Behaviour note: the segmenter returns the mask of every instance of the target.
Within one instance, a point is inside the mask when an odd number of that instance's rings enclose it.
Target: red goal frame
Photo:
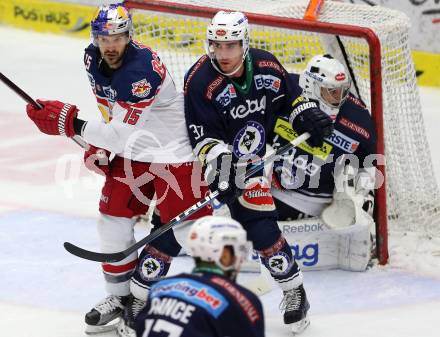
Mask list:
[[[365,39],[369,46],[370,72],[371,104],[371,112],[378,137],[376,149],[377,154],[384,155],[384,136],[382,86],[381,48],[380,41],[378,37],[372,29],[350,25],[338,24],[266,15],[244,12],[248,18],[250,23],[275,27],[336,35],[353,37]],[[216,8],[175,3],[173,2],[132,0],[134,1],[125,1],[126,8],[140,9],[182,15],[186,15],[211,19],[219,10],[229,10],[224,8]],[[388,240],[386,194],[386,185],[384,182],[381,187],[376,190],[375,197],[376,246],[379,263],[383,265],[387,263],[388,259]],[[377,165],[377,168],[386,181],[385,169],[385,165]]]

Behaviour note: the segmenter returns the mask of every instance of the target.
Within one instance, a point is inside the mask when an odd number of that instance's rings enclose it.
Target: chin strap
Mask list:
[[[215,59],[211,58],[211,63],[216,71],[223,75],[227,77],[229,77],[237,73],[243,66],[244,65],[244,61],[242,62],[241,63],[236,69],[229,73],[225,73],[221,71],[219,67],[217,65],[215,61]]]

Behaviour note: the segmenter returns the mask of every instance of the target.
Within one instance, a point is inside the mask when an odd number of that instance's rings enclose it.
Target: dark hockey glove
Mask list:
[[[38,100],[37,102],[44,106],[40,109],[28,104],[26,108],[29,118],[34,122],[41,132],[50,135],[64,135],[68,137],[72,137],[75,135],[73,122],[77,114],[78,110],[76,106],[58,101],[46,101]]]
[[[220,202],[228,204],[233,202],[238,196],[240,192],[236,185],[235,181],[236,171],[232,161],[232,154],[229,152],[223,152],[214,159],[208,162],[205,167],[205,178],[209,186],[211,192],[218,190],[219,194],[217,198]]]
[[[294,130],[300,134],[307,132],[311,135],[307,141],[310,146],[315,147],[320,147],[323,145],[324,139],[332,134],[334,128],[332,119],[327,114],[320,110],[317,102],[313,101],[302,101],[295,105],[293,110],[290,115],[289,120]]]
[[[105,175],[109,174],[109,160],[110,152],[104,149],[98,148],[92,145],[89,145],[89,149],[84,153],[84,162],[86,167],[90,170],[96,173],[101,175]]]

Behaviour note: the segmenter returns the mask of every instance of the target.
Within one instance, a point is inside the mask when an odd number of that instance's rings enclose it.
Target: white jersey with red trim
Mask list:
[[[140,162],[173,163],[191,162],[195,160],[185,126],[183,95],[177,91],[173,80],[156,53],[149,48],[132,41],[128,45],[121,67],[116,70],[109,69],[103,61],[98,48],[92,44],[85,50],[84,61],[88,76],[102,116],[102,121],[88,121],[84,128],[82,135],[87,142],[97,147],[106,149],[122,157]]]

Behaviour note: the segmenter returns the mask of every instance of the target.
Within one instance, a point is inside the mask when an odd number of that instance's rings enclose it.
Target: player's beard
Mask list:
[[[104,60],[110,68],[115,69],[119,67],[121,65],[125,50],[124,51],[120,53],[116,52],[105,52],[103,58]]]

